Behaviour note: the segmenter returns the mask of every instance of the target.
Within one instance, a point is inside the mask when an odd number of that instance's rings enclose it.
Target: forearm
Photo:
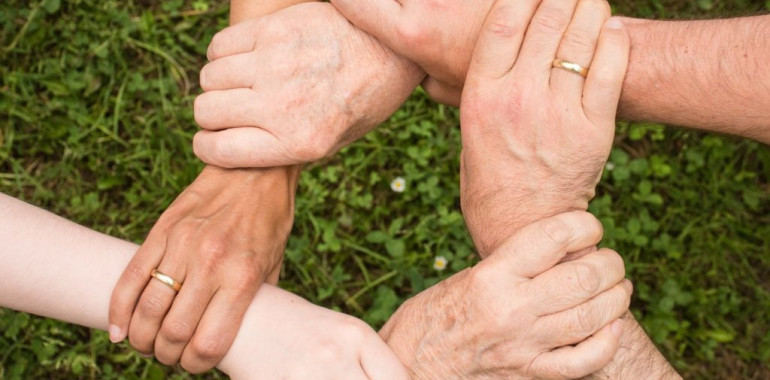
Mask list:
[[[606,379],[643,380],[650,379],[673,380],[682,378],[657,349],[630,312],[624,315],[624,328],[619,349],[612,361],[605,366],[601,371],[584,378],[593,380]]]
[[[230,24],[233,25],[250,18],[260,17],[294,5],[305,2],[315,1],[317,0],[263,0],[259,1],[251,0],[232,0],[230,6]]]
[[[658,21],[624,18],[632,43],[630,63],[619,108],[620,117],[633,120],[645,120],[690,127],[752,138],[770,144],[770,71],[766,66],[770,59],[770,15],[730,19],[693,21]]]
[[[0,252],[0,305],[6,307],[102,330],[107,328],[108,306],[112,289],[129,260],[138,247],[134,244],[93,231],[0,193],[0,241],[4,242]],[[232,347],[218,367],[230,374],[242,370],[260,347],[266,348],[279,343],[259,340],[248,338],[268,334],[269,330],[285,328],[282,324],[276,325],[274,314],[303,315],[295,309],[301,307],[315,307],[299,297],[269,285],[263,285],[248,310]]]

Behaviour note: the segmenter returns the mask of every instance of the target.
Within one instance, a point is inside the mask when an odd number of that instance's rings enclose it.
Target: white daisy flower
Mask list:
[[[433,268],[438,271],[442,271],[447,268],[448,263],[448,259],[442,256],[436,256],[434,260],[433,267]]]
[[[397,177],[392,181],[390,185],[391,189],[395,192],[400,193],[404,191],[406,187],[406,180],[402,177]]]

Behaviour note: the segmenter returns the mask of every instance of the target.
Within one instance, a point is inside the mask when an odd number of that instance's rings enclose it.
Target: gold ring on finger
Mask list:
[[[152,269],[151,276],[164,284],[168,286],[172,289],[177,292],[181,289],[182,283],[175,280],[169,276],[161,272],[156,269]]]
[[[552,66],[558,68],[574,73],[578,74],[584,78],[586,78],[588,74],[589,69],[588,67],[584,67],[576,63],[571,62],[563,60],[557,58],[553,61]]]

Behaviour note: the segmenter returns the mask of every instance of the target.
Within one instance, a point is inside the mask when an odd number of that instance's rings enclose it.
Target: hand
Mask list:
[[[271,286],[263,286],[245,316],[243,324],[230,351],[218,366],[234,380],[252,379],[323,380],[405,380],[409,377],[405,369],[394,354],[370,326],[355,318],[314,305],[299,297]]]
[[[194,151],[204,162],[223,167],[268,167],[311,162],[331,155],[347,144],[359,138],[385,120],[402,104],[424,75],[416,66],[384,47],[375,39],[354,27],[329,4],[307,3],[294,6],[258,19],[243,22],[225,29],[215,36],[209,48],[210,63],[201,70],[200,85],[206,92],[197,98],[195,104],[195,119],[205,130],[195,135]]]
[[[584,0],[544,0],[533,16],[523,10],[517,0],[499,0],[492,9],[479,38],[463,94],[461,113],[463,149],[461,160],[461,202],[467,224],[479,252],[484,257],[520,227],[545,217],[570,210],[585,210],[610,152],[614,136],[615,114],[628,59],[629,39],[621,24],[613,19],[603,27],[611,12],[606,1]],[[590,68],[587,77],[551,66],[555,58],[565,59]],[[518,27],[533,18],[527,31]]]
[[[331,0],[341,13],[358,27],[374,36],[399,54],[411,60],[425,70],[429,76],[422,85],[431,97],[440,102],[453,105],[459,105],[461,92],[477,37],[494,0],[459,1],[455,0]],[[531,15],[541,0],[522,0],[517,2],[513,11]],[[516,26],[523,30],[528,23],[528,18]]]
[[[593,246],[601,239],[602,227],[594,217],[584,212],[571,212],[539,221],[524,228],[508,240],[491,256],[474,267],[459,273],[412,298],[399,308],[380,333],[416,379],[559,378],[575,378],[589,374],[603,367],[615,355],[623,326],[618,319],[628,308],[632,289],[630,282],[624,279],[623,260],[614,252],[607,250],[594,251],[579,259],[556,264],[568,253],[579,251]]]
[[[161,363],[173,365],[179,361],[186,370],[196,373],[213,368],[226,352],[235,336],[245,311],[263,281],[277,282],[284,249],[293,221],[294,194],[299,169],[243,170],[228,170],[209,166],[172,204],[160,218],[121,276],[113,292],[109,313],[111,341],[121,341],[128,334],[132,346],[144,354],[154,354]],[[179,292],[151,277],[150,273],[155,268],[183,284]]]

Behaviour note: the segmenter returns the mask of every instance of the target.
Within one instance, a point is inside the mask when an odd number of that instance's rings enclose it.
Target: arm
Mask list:
[[[689,21],[657,21],[625,19],[632,42],[631,62],[624,86],[619,111],[621,117],[633,120],[648,120],[747,137],[770,144],[770,71],[766,68],[770,59],[770,15],[719,20]]]
[[[7,307],[90,327],[105,330],[108,324],[107,313],[111,289],[137,248],[134,244],[92,231],[0,193],[0,240],[4,242],[0,252],[0,306]],[[301,298],[270,285],[264,285],[250,302],[234,343],[217,367],[236,379],[271,378],[306,379],[309,372],[316,379],[407,379],[403,368],[389,349],[369,326],[357,319],[313,305]]]
[[[586,208],[612,144],[616,106],[619,98],[628,58],[629,41],[623,25],[616,20],[601,27],[610,14],[606,2],[579,2],[574,12],[563,14],[553,8],[562,5],[555,1],[517,12],[510,1],[500,0],[493,7],[480,37],[464,90],[461,112],[463,147],[461,162],[461,199],[467,225],[482,256],[497,251],[505,239],[528,223],[546,217],[552,212]],[[676,375],[632,318],[627,317],[620,349],[615,357],[619,364],[613,363],[601,373],[615,378],[628,378],[629,374],[645,376],[651,373]],[[420,302],[405,304],[380,333],[403,360],[413,352],[437,350],[430,342],[449,339],[436,332],[410,331],[402,325],[418,325]],[[583,66],[593,61],[593,68],[585,79],[576,74],[553,68],[550,64],[556,56],[569,56]],[[533,19],[527,31],[515,27],[524,20]],[[576,255],[591,254],[591,248]],[[485,260],[493,259],[497,252]]]
[[[626,18],[632,47],[627,79],[624,84],[619,116],[635,120],[640,119],[738,135],[770,143],[770,127],[767,122],[770,112],[770,70],[766,70],[766,62],[770,61],[770,16],[761,16],[709,21],[651,21]],[[476,38],[494,0],[483,0],[478,2],[399,0],[332,0],[336,7],[355,24],[426,70],[430,77],[423,85],[435,99],[451,104],[458,105]],[[542,0],[523,0],[515,6],[521,11],[546,2]],[[523,28],[531,21],[525,18],[517,28]]]
[[[161,216],[144,243],[130,261],[114,289],[110,307],[110,338],[115,343],[128,337],[133,347],[146,354],[154,354],[159,361],[168,365],[179,363],[192,373],[208,370],[221,359],[231,344],[249,304],[263,282],[277,283],[283,254],[293,220],[294,199],[300,168],[295,166],[262,170],[255,169],[231,170],[208,166]],[[271,0],[267,1],[233,0],[230,19],[233,23],[263,15],[304,0]],[[148,276],[154,268],[187,285],[178,294]]]

